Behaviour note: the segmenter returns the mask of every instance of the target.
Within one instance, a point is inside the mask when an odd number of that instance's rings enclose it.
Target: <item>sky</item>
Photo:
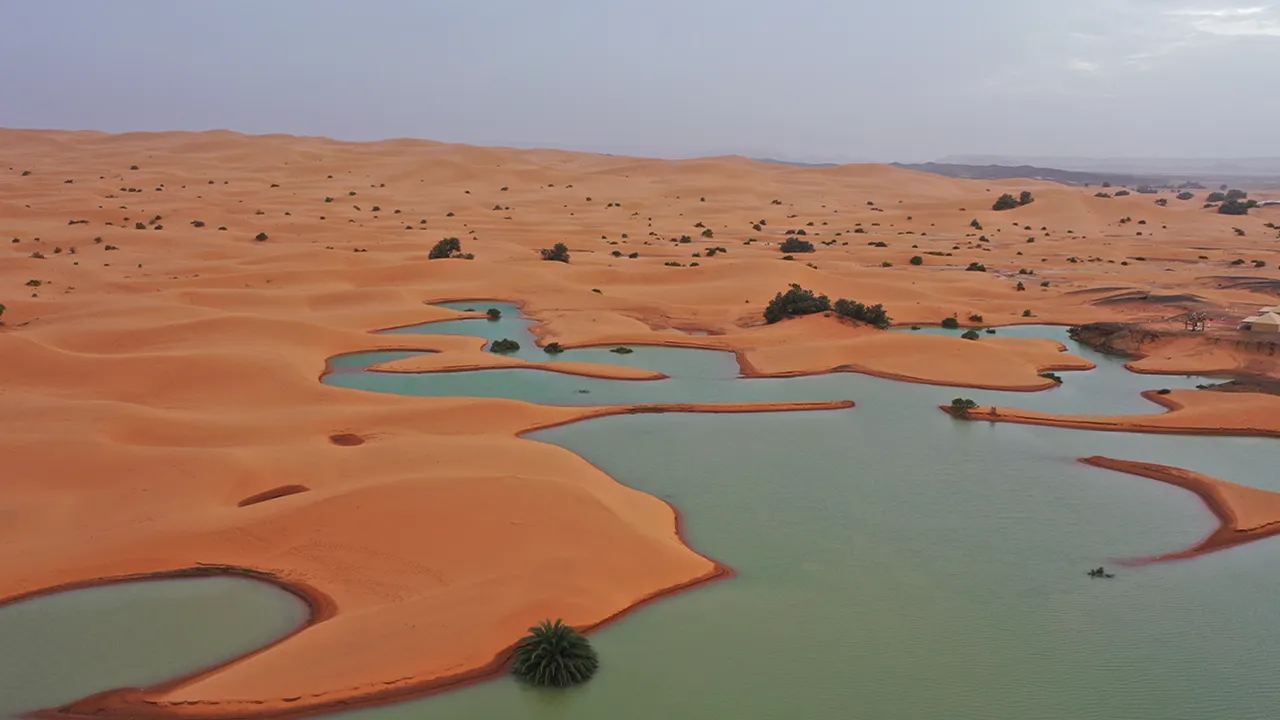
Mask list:
[[[109,3],[86,0],[0,0],[0,127],[96,129],[110,132],[220,129],[372,140],[394,137],[668,157],[732,154],[806,161],[928,161],[956,154],[1095,157],[1277,157],[1280,149],[1280,0],[644,0],[135,0]]]

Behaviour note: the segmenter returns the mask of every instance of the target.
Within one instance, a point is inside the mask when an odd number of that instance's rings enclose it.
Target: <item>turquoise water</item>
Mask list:
[[[1280,706],[1280,687],[1268,662],[1280,651],[1280,546],[1266,541],[1185,562],[1120,567],[1117,562],[1182,550],[1212,531],[1215,521],[1193,494],[1157,482],[1085,466],[1075,459],[1095,454],[1181,466],[1257,487],[1279,490],[1280,442],[1256,438],[1210,438],[1092,432],[953,420],[934,408],[954,397],[1051,412],[1160,412],[1136,393],[1160,387],[1194,387],[1206,378],[1141,376],[1069,340],[1063,328],[1022,326],[1000,335],[1055,338],[1100,366],[1097,370],[1064,374],[1065,385],[1042,393],[1006,393],[905,384],[852,374],[771,380],[739,379],[732,354],[639,347],[632,356],[562,354],[561,359],[627,363],[665,371],[672,379],[642,382],[593,380],[531,370],[500,370],[413,376],[368,373],[329,376],[326,382],[364,390],[405,394],[509,397],[549,404],[855,399],[853,410],[727,416],[682,414],[610,417],[539,432],[530,438],[568,448],[625,483],[679,506],[692,547],[735,568],[740,576],[650,605],[592,637],[603,659],[603,671],[588,685],[563,694],[534,691],[504,679],[413,702],[335,716],[365,720],[519,718],[594,719],[817,718],[1042,718],[1049,720],[1272,718]],[[486,325],[486,336],[528,340],[527,323],[504,310],[503,321]],[[1091,581],[1085,569],[1109,565],[1118,579]]]
[[[610,417],[537,432],[529,440],[569,448],[623,483],[669,501],[681,509],[691,546],[737,570],[739,576],[653,603],[592,635],[603,669],[590,684],[564,693],[532,690],[505,678],[402,704],[328,716],[364,720],[542,720],[876,719],[1143,720],[1271,719],[1280,707],[1280,687],[1270,663],[1280,652],[1280,543],[1264,541],[1188,561],[1131,566],[1121,562],[1185,549],[1214,529],[1214,519],[1193,494],[1161,483],[1083,465],[1076,458],[1095,454],[1186,467],[1240,483],[1280,491],[1280,443],[1270,439],[1135,435],[953,420],[935,407],[961,395],[989,404],[1065,413],[1162,412],[1137,394],[1144,389],[1194,387],[1206,378],[1140,376],[1070,340],[1061,327],[1000,328],[998,336],[1051,337],[1100,366],[1094,371],[1063,373],[1064,385],[1041,393],[994,392],[900,383],[854,374],[782,379],[742,379],[730,353],[637,346],[630,356],[596,348],[567,351],[556,360],[631,365],[669,374],[658,381],[608,381],[526,369],[414,375],[362,372],[371,364],[417,352],[358,353],[334,359],[323,382],[356,390],[427,396],[505,397],[557,405],[855,399],[851,410],[743,415],[673,414]],[[31,601],[47,635],[34,634],[10,613],[24,606],[0,609],[0,647],[23,647],[0,671],[4,712],[57,704],[115,685],[146,684],[216,662],[276,638],[293,621],[288,601],[252,588],[232,611],[189,599],[178,602],[149,595],[190,580],[83,591]],[[503,309],[502,321],[460,320],[396,330],[397,334],[457,333],[521,341],[523,358],[546,361],[515,306],[477,301],[455,306]],[[72,639],[106,631],[124,633],[133,643],[110,637],[82,652]],[[28,649],[47,645],[54,660],[25,667]],[[1090,580],[1084,571],[1102,564],[1118,575],[1111,581]]]
[[[235,659],[292,632],[306,620],[307,608],[299,598],[274,586],[246,579],[221,577],[125,583],[46,596],[0,607],[0,717],[12,718],[29,711],[58,706],[113,688],[148,686]]]

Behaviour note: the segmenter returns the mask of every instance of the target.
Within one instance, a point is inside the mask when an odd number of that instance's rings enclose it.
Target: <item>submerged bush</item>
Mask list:
[[[1062,384],[1063,382],[1062,378],[1055,373],[1051,372],[1043,372],[1038,374],[1040,377],[1048,379],[1058,384]]]
[[[554,355],[563,353],[564,351],[560,343],[556,342],[549,343],[543,348],[545,353]]]
[[[497,308],[492,307],[487,309],[486,313],[487,319],[491,321],[495,321],[500,320],[501,316],[501,311]]]
[[[522,639],[516,647],[512,673],[521,680],[535,686],[562,688],[585,682],[593,677],[599,666],[598,657],[588,640],[558,619],[553,623],[546,620],[529,629],[529,635]]]
[[[617,354],[630,354],[634,352],[634,350],[628,347],[622,346],[612,348],[610,352]]]
[[[490,352],[502,354],[519,351],[520,347],[519,342],[505,338],[493,341],[490,348]]]
[[[570,258],[567,246],[563,243],[556,243],[551,249],[542,249],[540,252],[542,259],[548,261],[554,261],[566,263],[570,263]]]
[[[961,337],[967,340],[978,340],[980,337],[979,333],[973,329],[971,329],[963,333]]]
[[[778,322],[787,317],[814,314],[829,311],[831,307],[829,299],[824,295],[817,295],[811,291],[804,289],[798,284],[792,283],[788,291],[778,293],[765,309],[764,316],[766,323],[771,324]]]

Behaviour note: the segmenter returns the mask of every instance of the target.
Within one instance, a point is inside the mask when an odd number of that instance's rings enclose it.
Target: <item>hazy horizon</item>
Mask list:
[[[838,5],[817,0],[612,3],[560,0],[531,5],[510,0],[382,0],[353,5],[329,0],[91,3],[49,2],[0,4],[0,58],[11,71],[0,77],[0,126],[117,132],[226,129],[253,134],[284,133],[359,141],[409,137],[451,142],[664,157],[735,154],[800,162],[928,162],[958,156],[1100,159],[1233,159],[1280,157],[1280,137],[1270,120],[1280,116],[1280,94],[1265,92],[1267,68],[1280,67],[1280,4],[1220,1],[1088,0],[1067,4],[1041,0],[978,0],[963,5],[936,0]]]

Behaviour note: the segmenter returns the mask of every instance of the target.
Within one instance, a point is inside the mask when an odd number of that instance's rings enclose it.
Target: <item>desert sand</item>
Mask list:
[[[1090,190],[1030,181],[963,181],[880,166],[797,168],[728,157],[680,162],[401,140],[366,144],[224,132],[140,134],[0,130],[0,304],[0,447],[5,494],[0,500],[0,598],[12,599],[66,587],[213,567],[256,573],[308,597],[316,614],[299,632],[246,658],[153,689],[105,693],[64,710],[113,716],[247,717],[303,712],[427,692],[497,672],[525,626],[549,616],[589,629],[655,596],[727,575],[729,570],[687,546],[672,506],[623,486],[567,450],[520,438],[530,430],[615,412],[756,411],[789,407],[552,408],[505,400],[394,397],[334,388],[317,382],[331,356],[382,347],[438,351],[377,369],[400,372],[519,365],[487,354],[473,337],[374,335],[371,330],[464,316],[425,304],[454,299],[513,300],[538,319],[540,340],[575,347],[622,342],[733,350],[746,374],[780,376],[841,370],[923,382],[1030,391],[1052,386],[1038,372],[1091,366],[1053,342],[984,337],[978,341],[883,332],[821,315],[762,327],[764,304],[793,282],[832,296],[885,305],[896,324],[1080,323],[1105,320],[1167,322],[1190,296],[1217,317],[1242,317],[1277,300],[1238,278],[1277,282],[1276,208],[1230,219],[1201,209],[1199,200],[1158,207],[1145,195],[1100,200]],[[1275,398],[1179,392],[1177,411],[1134,420],[1132,429],[1177,428],[1194,432],[1275,429]],[[1143,359],[1144,371],[1182,370],[1194,349],[1176,349]],[[803,229],[817,251],[785,260],[777,247],[788,231]],[[454,236],[475,259],[427,260],[432,244]],[[1007,213],[990,210],[996,195],[1028,189],[1037,201]],[[1247,344],[1210,363],[1220,369],[1258,364]],[[572,263],[543,262],[537,250],[566,242]],[[641,382],[655,375],[620,370],[609,376]]]

